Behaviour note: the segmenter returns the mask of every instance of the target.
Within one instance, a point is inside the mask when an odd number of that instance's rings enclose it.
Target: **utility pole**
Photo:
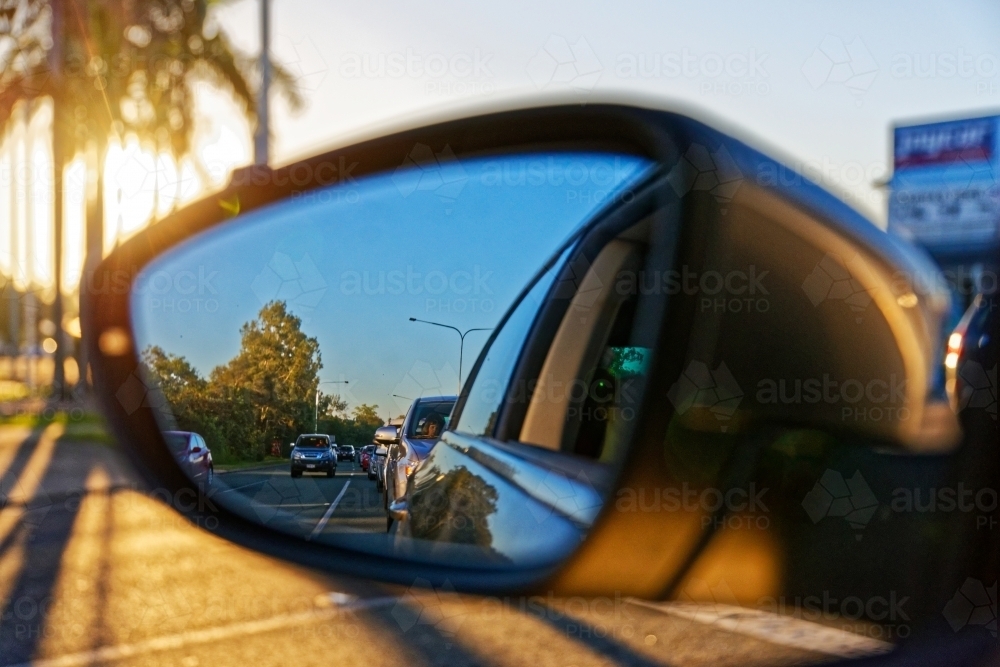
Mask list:
[[[269,162],[269,91],[271,79],[271,65],[269,53],[270,47],[270,0],[260,0],[260,25],[261,47],[260,60],[261,80],[257,104],[257,125],[254,140],[254,161],[256,166],[267,166]]]

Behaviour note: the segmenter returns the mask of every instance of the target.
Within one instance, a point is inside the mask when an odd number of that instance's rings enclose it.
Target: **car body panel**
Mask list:
[[[606,466],[581,459],[537,457],[528,446],[511,445],[467,436],[448,431],[431,449],[428,456],[416,470],[407,496],[408,516],[399,526],[399,534],[414,539],[412,554],[416,557],[463,557],[483,558],[499,564],[508,563],[520,566],[544,566],[557,562],[579,544],[602,506],[600,488],[612,479]]]

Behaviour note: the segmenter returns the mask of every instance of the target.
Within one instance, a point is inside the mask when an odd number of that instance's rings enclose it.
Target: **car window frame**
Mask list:
[[[577,228],[536,272],[521,290],[491,333],[465,380],[453,410],[449,426],[460,424],[463,410],[488,353],[510,319],[540,281],[554,268],[557,272],[532,320],[508,381],[501,394],[497,417],[492,431],[475,437],[485,437],[504,441],[509,439],[501,436],[509,431],[508,416],[510,389],[523,379],[522,371],[527,350],[538,351],[539,336],[554,335],[554,324],[547,319],[543,323],[542,314],[549,314],[553,301],[563,301],[562,312],[569,308],[569,299],[554,299],[553,295],[559,286],[560,275],[579,253],[582,244],[588,244],[608,225],[617,230],[622,215],[630,215],[637,200],[645,205],[664,193],[664,177],[661,165],[655,165],[633,187],[640,193],[627,201],[618,198],[598,210],[585,222]],[[611,235],[598,246],[597,251],[615,235]]]
[[[519,442],[519,436],[528,406],[528,400],[518,400],[516,387],[529,387],[541,370],[556,333],[572,302],[572,298],[556,297],[563,272],[581,257],[591,262],[606,245],[624,231],[659,211],[667,217],[658,222],[670,231],[655,240],[659,247],[656,251],[670,256],[668,262],[673,263],[682,217],[679,199],[667,183],[665,174],[657,168],[635,187],[636,193],[633,198],[602,209],[578,230],[574,238],[555,253],[544,271],[561,261],[557,275],[536,314],[503,394],[494,430],[485,436],[513,446],[535,449],[539,447]],[[666,298],[660,298],[653,309],[661,316],[666,306]],[[524,297],[545,272],[540,272],[519,298]],[[658,322],[648,322],[654,329],[658,329]],[[555,454],[573,456],[561,450]],[[656,257],[647,257],[646,261],[657,261]],[[467,381],[466,387],[471,387],[471,381]],[[655,313],[651,319],[659,320]],[[478,371],[479,359],[474,370]],[[488,347],[480,355],[481,360]]]

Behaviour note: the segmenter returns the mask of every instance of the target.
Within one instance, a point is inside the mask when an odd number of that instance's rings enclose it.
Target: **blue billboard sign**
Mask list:
[[[890,183],[889,230],[926,247],[933,253],[972,255],[995,252],[1000,241],[1000,116],[987,117],[898,127],[894,129],[894,172]]]

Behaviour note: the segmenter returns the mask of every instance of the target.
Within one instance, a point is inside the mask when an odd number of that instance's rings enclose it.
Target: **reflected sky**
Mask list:
[[[448,330],[408,321],[411,316],[461,327],[493,327],[530,277],[573,230],[613,199],[630,196],[627,188],[643,176],[649,164],[636,157],[602,154],[570,153],[483,158],[458,162],[438,154],[433,170],[413,166],[314,192],[244,216],[177,247],[149,265],[136,282],[132,302],[138,347],[154,345],[186,358],[204,375],[237,354],[240,328],[268,301],[282,299],[302,321],[305,333],[319,340],[323,363],[320,380],[348,380],[350,385],[326,385],[325,391],[342,393],[352,407],[361,403],[378,404],[382,416],[402,414],[412,397],[454,392],[458,381],[458,335]],[[475,332],[466,338],[464,376],[489,336],[488,332]]]

